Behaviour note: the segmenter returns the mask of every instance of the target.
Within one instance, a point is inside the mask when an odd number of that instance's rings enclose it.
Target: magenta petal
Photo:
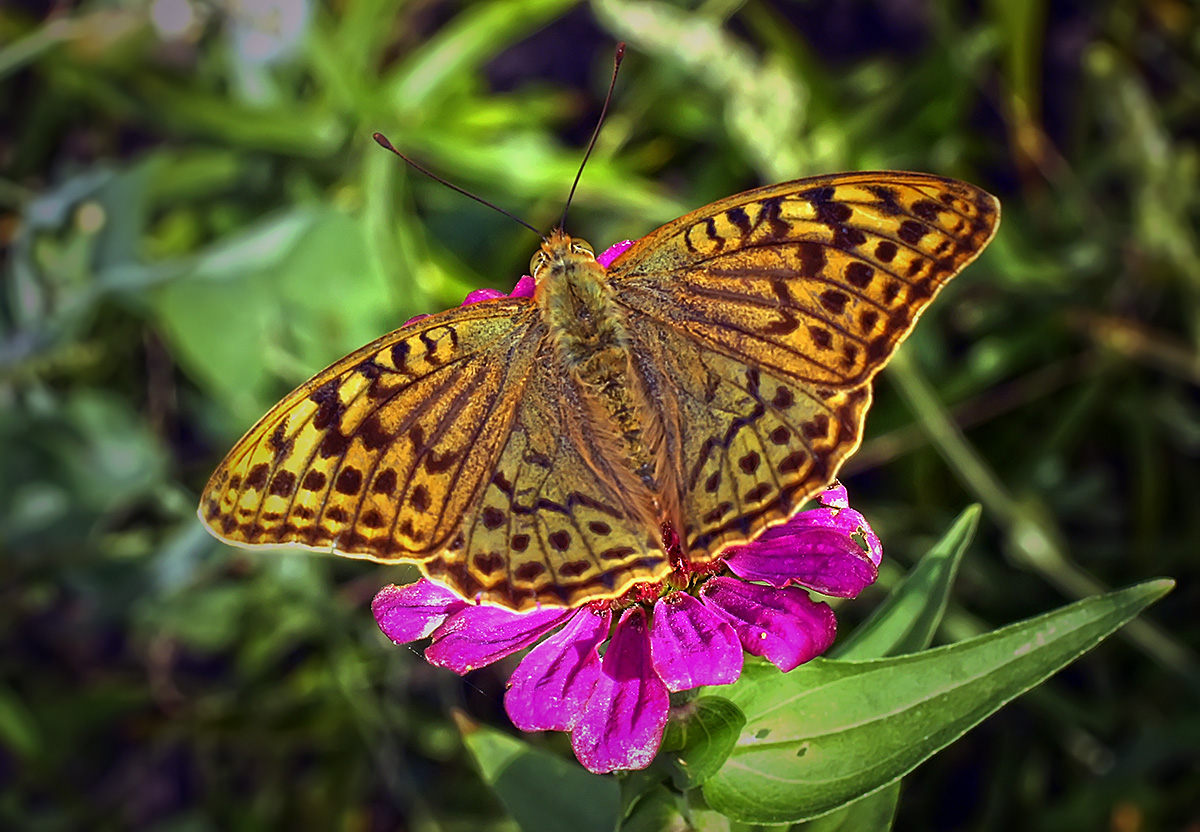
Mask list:
[[[743,660],[743,649],[731,625],[691,596],[681,592],[675,592],[658,599],[654,607],[650,627],[650,648],[655,670],[671,691],[689,690],[702,685],[731,684],[740,676]]]
[[[882,547],[879,539],[861,513],[849,508],[845,487],[836,482],[818,495],[819,507],[798,513],[784,523],[769,529],[751,543],[728,548],[724,554],[734,572],[748,579],[766,581],[777,587],[786,585],[790,581],[829,595],[853,598],[864,587],[874,581],[882,558]],[[780,558],[800,558],[787,562],[769,562]]]
[[[462,302],[463,307],[464,306],[484,301],[504,297],[507,295],[503,292],[492,288],[481,288],[469,292]]]
[[[778,589],[747,583],[733,578],[718,576],[707,581],[700,590],[702,598],[708,607],[729,621],[738,635],[744,648],[753,655],[763,656],[786,672],[822,653],[833,641],[836,630],[836,619],[828,605],[811,600],[805,591],[793,587]]]
[[[851,533],[867,547],[866,556],[877,566],[882,562],[882,544],[878,537],[866,520],[859,512],[849,509],[842,509],[837,519],[847,525],[854,524],[855,528]]]
[[[757,540],[767,540],[788,536],[804,530],[817,528],[834,530],[849,535],[857,534],[867,538],[873,538],[878,542],[866,520],[861,513],[847,507],[834,507],[822,505],[816,508],[800,512],[790,518],[786,522],[768,529]]]
[[[452,591],[423,578],[405,586],[390,585],[381,589],[372,602],[372,611],[380,628],[389,639],[399,645],[427,637],[451,615],[467,607],[467,603]]]
[[[827,508],[849,508],[848,491],[839,481],[835,480],[817,496],[817,500],[820,505]]]
[[[724,560],[732,572],[747,580],[764,581],[778,588],[795,583],[825,595],[854,598],[862,589],[875,581],[878,573],[877,565],[865,554],[857,542],[844,532],[829,528],[808,528],[789,534],[779,535],[765,534],[751,544],[731,548]]]
[[[403,327],[410,325],[431,316],[428,314],[419,314],[408,319],[402,326]]]
[[[603,659],[597,684],[572,733],[572,746],[579,761],[592,773],[605,773],[620,769],[641,769],[648,766],[656,754],[668,716],[669,694],[666,686],[653,669],[649,637],[643,609],[636,607],[626,612],[616,627]]]
[[[613,261],[627,250],[633,245],[633,241],[625,240],[611,246],[596,257],[597,263],[607,269]]]
[[[769,530],[758,540],[769,539],[773,536],[785,536],[801,527],[829,529],[853,537],[860,551],[865,550],[865,556],[878,567],[882,559],[882,547],[879,539],[862,514],[850,508],[835,508],[821,507],[800,513],[784,524]]]
[[[836,529],[854,537],[866,551],[868,557],[877,567],[882,559],[882,547],[879,539],[863,515],[849,507],[848,496],[845,488],[836,480],[817,497],[819,508],[800,513],[784,524],[771,530],[767,534],[775,532],[787,533],[787,529],[794,529],[797,522],[809,527],[827,527]]]
[[[607,610],[598,615],[585,607],[576,611],[563,629],[534,647],[511,675],[505,697],[505,706],[514,725],[523,731],[572,730],[595,686],[600,673],[601,661],[596,648],[608,637],[611,615]]]
[[[432,633],[433,643],[425,650],[426,659],[432,664],[450,669],[459,674],[484,666],[532,644],[540,637],[561,623],[572,614],[572,610],[546,609],[520,613],[494,606],[468,606],[449,617],[444,624]]]
[[[535,280],[530,276],[524,274],[518,281],[509,295],[511,297],[533,297],[536,286]]]

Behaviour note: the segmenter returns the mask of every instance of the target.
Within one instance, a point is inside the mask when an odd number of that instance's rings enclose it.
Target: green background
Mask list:
[[[1200,153],[1200,12],[1190,2],[639,2],[540,0],[473,2],[101,2],[53,5],[26,0],[0,10],[0,827],[40,829],[512,829],[466,753],[450,710],[501,726],[504,666],[459,679],[378,634],[367,604],[381,584],[409,580],[411,571],[306,555],[247,554],[215,544],[193,517],[199,488],[240,433],[284,393],[326,364],[417,314],[456,305],[472,287],[512,288],[538,241],[515,223],[416,174],[370,141],[375,130],[445,177],[546,229],[555,222],[603,100],[616,40],[630,43],[608,119],[571,210],[567,228],[600,248],[750,186],[836,170],[900,168],[960,177],[993,191],[1005,206],[1001,232],[984,256],[945,292],[879,383],[865,443],[842,477],[885,543],[880,587],[838,608],[847,631],[971,501],[984,505],[982,530],[964,564],[940,640],[953,641],[1111,587],[1169,574],[1181,584],[1133,627],[957,742],[905,781],[897,829],[1178,830],[1200,826],[1200,569]],[[560,735],[532,740],[564,752]]]

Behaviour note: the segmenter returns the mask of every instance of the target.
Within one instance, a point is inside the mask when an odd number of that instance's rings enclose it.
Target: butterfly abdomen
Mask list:
[[[626,310],[616,302],[605,272],[591,253],[565,236],[552,238],[543,246],[544,264],[536,276],[538,280],[537,299],[558,357],[569,378],[581,391],[592,421],[612,455],[621,457],[646,485],[654,490],[653,455],[643,442],[644,414],[632,387],[636,381],[631,371],[631,343]]]

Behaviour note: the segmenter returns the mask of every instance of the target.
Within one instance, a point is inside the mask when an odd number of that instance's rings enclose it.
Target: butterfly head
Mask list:
[[[591,245],[585,241],[571,237],[559,229],[555,229],[543,242],[540,248],[531,258],[529,274],[539,283],[543,278],[543,273],[550,274],[560,270],[570,262],[577,262],[580,258],[595,261],[595,254]]]

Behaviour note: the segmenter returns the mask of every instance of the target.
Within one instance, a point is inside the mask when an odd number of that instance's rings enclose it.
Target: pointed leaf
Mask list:
[[[860,660],[911,653],[928,647],[941,621],[959,564],[977,529],[981,510],[977,504],[963,511],[943,537],[924,555],[916,566],[862,625],[832,651],[831,657],[844,660]]]
[[[690,703],[691,713],[686,719],[669,723],[663,749],[674,748],[679,750],[662,752],[679,766],[680,776],[676,784],[681,789],[689,789],[698,786],[720,769],[734,747],[746,720],[740,709],[728,700],[717,696],[703,696]]]
[[[687,829],[682,796],[671,791],[662,785],[658,785],[639,798],[629,815],[622,823],[620,827],[621,832],[661,832],[665,830]]]
[[[465,745],[475,758],[484,779],[497,795],[522,832],[611,832],[616,828],[620,815],[619,787],[615,778],[588,774],[574,762],[535,748],[517,738],[474,723],[456,714]]]
[[[1157,580],[1086,600],[963,642],[905,656],[860,663],[816,660],[786,675],[763,663],[748,664],[741,680],[723,693],[746,713],[747,723],[734,751],[721,770],[704,784],[703,793],[712,807],[744,821],[766,823],[809,820],[892,783],[1012,699],[1040,683],[1109,635],[1174,586],[1170,580]]]
[[[887,832],[891,829],[899,798],[901,782],[894,782],[888,786],[855,801],[834,812],[822,816],[814,820],[792,827],[793,832]]]

